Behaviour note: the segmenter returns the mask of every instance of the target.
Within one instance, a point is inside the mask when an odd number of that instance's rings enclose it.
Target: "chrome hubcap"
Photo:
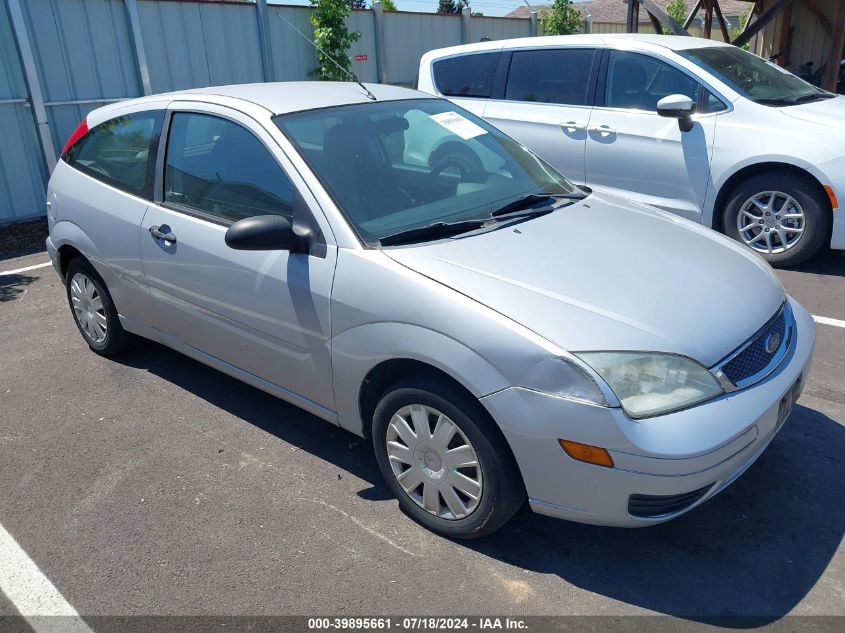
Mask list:
[[[403,490],[418,506],[438,517],[451,520],[461,519],[471,514],[477,507],[483,492],[482,474],[475,449],[464,434],[452,420],[444,414],[431,407],[416,404],[403,407],[393,415],[386,433],[387,451],[392,471]]]
[[[75,317],[86,337],[93,343],[100,344],[106,339],[107,331],[107,320],[102,300],[96,288],[90,279],[84,273],[76,273],[71,280],[70,288],[71,300]]]
[[[805,217],[802,207],[793,197],[779,191],[768,191],[755,194],[743,204],[737,219],[737,226],[740,237],[744,243],[759,252],[767,254],[783,253],[793,247],[801,238],[805,229]]]

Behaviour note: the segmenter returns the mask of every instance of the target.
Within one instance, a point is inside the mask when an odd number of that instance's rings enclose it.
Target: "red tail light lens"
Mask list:
[[[66,142],[61,152],[61,156],[64,156],[70,147],[83,136],[88,132],[87,122],[86,119],[83,119],[76,129],[70,136]]]

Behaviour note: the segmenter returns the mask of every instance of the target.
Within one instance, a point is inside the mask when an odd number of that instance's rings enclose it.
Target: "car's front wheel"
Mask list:
[[[430,530],[453,538],[477,538],[493,532],[507,522],[524,501],[524,490],[513,458],[503,438],[478,403],[449,384],[423,379],[396,383],[388,389],[377,406],[373,420],[373,442],[379,467],[389,487],[406,513]]]
[[[809,179],[787,171],[775,171],[756,175],[740,183],[729,195],[722,217],[724,233],[759,253],[772,265],[778,267],[797,265],[818,252],[830,234],[832,220],[828,200]]]

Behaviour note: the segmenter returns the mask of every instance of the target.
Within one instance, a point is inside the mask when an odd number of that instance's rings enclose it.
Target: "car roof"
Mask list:
[[[425,54],[424,59],[431,59],[451,55],[479,51],[529,47],[536,48],[571,45],[609,46],[623,48],[635,48],[645,50],[652,50],[658,47],[671,50],[681,50],[730,45],[723,42],[688,36],[616,33],[614,34],[585,34],[554,36],[526,37],[504,40],[489,41],[456,46],[435,50]]]
[[[275,115],[342,105],[372,102],[363,89],[354,82],[335,82],[301,81],[226,85],[185,90],[147,96],[106,106],[97,110],[98,119],[114,110],[156,102],[186,100],[231,105],[233,99],[255,106],[259,106]],[[380,101],[432,98],[430,95],[406,88],[376,84],[365,84],[368,90]]]

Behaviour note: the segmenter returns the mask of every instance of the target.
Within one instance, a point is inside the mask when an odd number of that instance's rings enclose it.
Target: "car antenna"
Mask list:
[[[282,15],[276,11],[276,15],[280,18],[298,34],[307,41],[320,53],[326,58],[330,60],[335,66],[348,76],[351,80],[359,85],[369,99],[377,101],[376,96],[358,79],[356,75],[339,64],[339,62],[329,55],[313,41]]]

